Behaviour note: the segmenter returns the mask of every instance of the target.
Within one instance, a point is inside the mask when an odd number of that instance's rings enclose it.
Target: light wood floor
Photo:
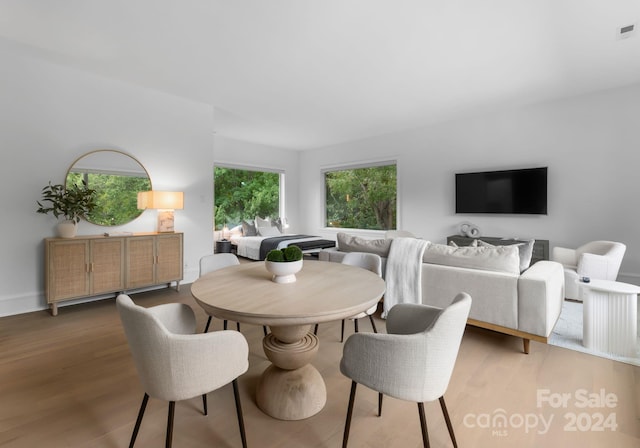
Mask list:
[[[640,447],[640,368],[559,348],[532,342],[530,355],[521,354],[522,340],[484,330],[467,327],[446,399],[460,447]],[[56,318],[44,311],[0,319],[0,447],[126,447],[128,443],[143,393],[140,388],[113,300],[61,308]],[[275,420],[262,413],[255,405],[254,391],[258,376],[268,363],[261,348],[262,327],[243,325],[242,330],[250,344],[250,369],[239,380],[249,447],[340,447],[351,381],[341,375],[338,367],[342,346],[339,341],[340,323],[320,325],[320,351],[314,363],[325,379],[328,392],[327,405],[320,413],[306,420],[293,422]],[[376,417],[377,395],[361,385],[357,394],[349,447],[422,447],[416,404],[386,398],[382,418]],[[174,436],[175,447],[241,447],[231,385],[209,394],[209,416],[201,415],[201,399],[177,403]],[[136,447],[160,447],[164,444],[167,404],[151,398]],[[164,290],[133,295],[135,301],[145,307],[172,301],[188,302],[197,313],[199,328],[203,329],[206,317],[191,298],[188,285],[183,285],[180,292]],[[451,447],[438,402],[425,404],[432,447]],[[579,408],[580,401],[576,397],[582,388],[588,393],[615,394],[618,401],[614,408]],[[569,394],[568,407],[555,408],[546,402],[537,407],[537,392],[545,389],[552,393]],[[599,414],[615,414],[617,430],[594,431],[588,422],[598,423]],[[528,420],[533,426],[540,415],[551,422],[549,431],[542,435],[543,427],[526,428],[520,424]],[[507,416],[507,427],[492,425],[490,419],[497,415]],[[579,416],[575,431],[567,431],[571,412]],[[361,324],[361,331],[372,331],[365,319]],[[216,320],[213,329],[220,330],[223,324]],[[377,319],[378,328],[384,330],[384,321]],[[348,333],[354,330],[348,321]]]

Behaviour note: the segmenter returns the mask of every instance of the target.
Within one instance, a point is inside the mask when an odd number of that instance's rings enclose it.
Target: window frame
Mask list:
[[[398,159],[394,158],[390,159],[386,158],[385,159],[373,160],[326,166],[322,167],[320,171],[321,199],[321,211],[320,220],[321,218],[320,228],[326,231],[333,231],[337,233],[343,231],[356,231],[359,233],[368,233],[377,234],[386,232],[388,230],[395,230],[401,228],[400,221],[401,211],[399,166]],[[388,166],[395,165],[396,169],[396,216],[395,229],[368,229],[341,227],[331,227],[327,226],[326,190],[326,173],[330,172],[351,170],[354,169],[378,167],[383,166]]]
[[[278,196],[279,194],[278,215],[280,217],[286,217],[285,185],[286,171],[283,169],[253,165],[238,164],[222,162],[215,162],[212,170],[213,178],[213,206],[215,210],[215,167],[247,171],[254,171],[270,173],[275,173],[279,175],[279,189]],[[213,215],[213,226],[214,232],[216,228],[215,215],[215,211],[214,210]]]

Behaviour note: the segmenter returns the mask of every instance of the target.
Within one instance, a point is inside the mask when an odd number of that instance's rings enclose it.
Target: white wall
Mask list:
[[[300,210],[305,232],[318,232],[330,237],[336,232],[322,228],[322,178],[319,171],[325,167],[365,160],[394,159],[398,160],[400,226],[434,242],[444,242],[447,235],[456,234],[459,222],[470,221],[478,225],[485,236],[515,237],[549,239],[551,246],[575,247],[590,240],[607,239],[627,243],[627,253],[621,269],[621,280],[640,284],[640,211],[638,207],[640,154],[640,115],[637,110],[640,99],[640,83],[634,86],[503,113],[489,114],[478,118],[462,120],[301,153],[301,169]],[[454,173],[462,171],[548,166],[549,216],[456,215],[454,211]]]
[[[640,117],[634,107],[640,103],[640,85],[500,114],[487,115],[302,153],[229,139],[212,134],[214,115],[212,107],[55,65],[15,51],[0,41],[0,168],[2,203],[8,213],[2,221],[3,255],[0,266],[4,288],[0,294],[0,316],[45,308],[44,289],[43,238],[53,236],[54,218],[34,213],[41,189],[49,181],[61,183],[70,164],[80,155],[99,148],[119,149],[134,156],[146,166],[155,188],[185,191],[185,210],[176,211],[176,229],[185,233],[185,282],[196,279],[198,258],[212,251],[213,193],[212,170],[214,162],[286,171],[286,206],[292,232],[332,236],[336,233],[322,228],[322,168],[341,164],[375,160],[397,160],[400,188],[400,226],[433,241],[443,242],[446,236],[456,232],[458,223],[468,219],[479,225],[484,235],[548,238],[552,245],[576,246],[592,239],[611,239],[625,242],[628,247],[621,279],[640,284],[640,239],[637,229],[640,213],[637,209]],[[510,168],[549,165],[549,216],[455,216],[453,206],[453,174],[458,171]],[[149,231],[155,230],[155,213],[147,210],[138,220],[114,230]],[[106,229],[81,222],[79,234],[100,234]]]
[[[44,287],[44,237],[54,236],[55,218],[36,213],[36,201],[40,199],[41,188],[50,181],[63,184],[68,167],[78,156],[95,149],[117,149],[135,156],[148,170],[155,189],[185,191],[185,209],[176,211],[176,230],[185,233],[185,282],[197,278],[199,257],[213,250],[212,222],[213,218],[213,185],[212,178],[213,154],[213,107],[103,78],[29,57],[0,42],[0,142],[1,152],[0,175],[2,202],[7,214],[2,221],[3,256],[0,260],[3,287],[0,293],[0,315],[15,314],[45,308]],[[114,230],[142,232],[155,231],[155,211],[149,210],[135,221]],[[78,234],[99,234],[108,229],[82,222]]]
[[[215,139],[214,164],[279,171],[285,171],[285,214],[290,224],[289,233],[300,233],[301,226],[299,214],[299,186],[300,182],[299,171],[299,152],[295,151],[236,140],[216,135]]]

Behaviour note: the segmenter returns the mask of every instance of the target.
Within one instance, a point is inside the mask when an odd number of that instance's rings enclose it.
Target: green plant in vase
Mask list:
[[[59,222],[58,229],[60,236],[65,237],[71,237],[75,236],[77,225],[80,219],[84,217],[96,207],[95,190],[91,189],[83,182],[82,186],[74,185],[67,188],[63,185],[50,183],[42,189],[42,197],[41,201],[37,201],[38,208],[37,213],[47,214],[51,213],[56,218],[63,220]]]
[[[275,249],[270,251],[267,255],[266,260],[274,262],[290,262],[299,261],[303,259],[303,251],[297,246],[293,245],[287,247],[283,249]]]
[[[275,249],[270,251],[267,255],[265,262],[265,266],[268,271],[273,274],[272,280],[277,283],[288,283],[295,282],[296,280],[295,274],[302,269],[303,259],[303,254],[301,249],[297,246],[290,246],[283,249]]]

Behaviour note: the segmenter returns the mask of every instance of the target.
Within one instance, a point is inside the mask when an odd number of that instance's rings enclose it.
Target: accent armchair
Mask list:
[[[424,402],[439,400],[452,442],[457,446],[453,429],[443,396],[448,387],[471,306],[471,297],[465,293],[459,293],[448,307],[442,309],[420,304],[398,304],[391,308],[387,317],[387,334],[357,333],[350,336],[345,343],[340,368],[342,373],[352,380],[351,390],[343,439],[343,448],[347,446],[357,384],[362,384],[379,392],[378,417],[382,412],[382,402],[383,394],[399,399],[417,402],[424,446],[429,447],[427,425],[424,412]]]
[[[171,448],[175,402],[202,396],[204,412],[207,416],[207,405],[206,394],[232,382],[235,398],[237,415],[243,447],[247,446],[241,405],[237,383],[237,378],[248,370],[248,344],[243,335],[235,331],[224,331],[196,334],[196,320],[192,309],[187,304],[173,303],[146,308],[137,305],[126,295],[122,294],[117,297],[116,303],[142,387],[145,392],[132,435],[129,447],[133,447],[139,431],[149,397],[165,400],[169,402],[169,407],[166,436],[166,446]]]
[[[559,247],[553,247],[552,260],[561,263],[564,269],[565,281],[565,298],[575,300],[582,300],[579,293],[578,280],[583,277],[605,280],[616,280],[622,260],[626,251],[626,247],[623,243],[608,241],[593,241],[574,249]]]

